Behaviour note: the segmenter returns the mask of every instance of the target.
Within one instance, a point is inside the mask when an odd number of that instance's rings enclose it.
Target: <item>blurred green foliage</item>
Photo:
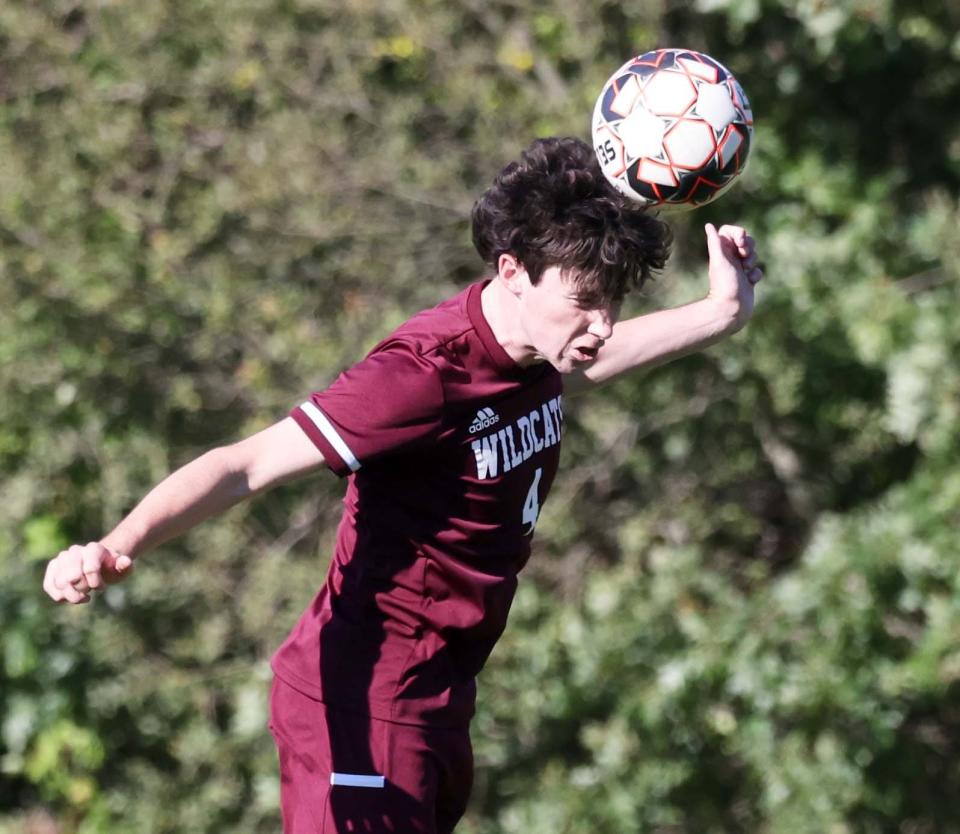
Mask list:
[[[955,543],[960,513],[960,333],[954,323],[960,280],[960,12],[934,0],[611,2],[238,0],[232,3],[11,0],[0,12],[0,832],[264,832],[278,830],[276,761],[265,725],[269,656],[323,578],[343,485],[323,474],[241,507],[145,560],[134,579],[79,609],[53,607],[39,591],[44,561],[69,542],[96,539],[175,465],[276,420],[305,392],[322,386],[405,316],[455,291],[482,270],[469,244],[469,206],[497,170],[538,134],[588,134],[593,99],[608,74],[629,56],[660,45],[699,48],[724,61],[745,85],[758,119],[754,156],[741,184],[717,203],[673,220],[677,243],[670,270],[630,313],[692,300],[704,291],[703,221],[742,221],[758,239],[768,272],[754,323],[727,344],[569,403],[564,472],[547,507],[507,633],[484,673],[474,735],[479,773],[464,832],[951,834],[960,829],[960,584]]]

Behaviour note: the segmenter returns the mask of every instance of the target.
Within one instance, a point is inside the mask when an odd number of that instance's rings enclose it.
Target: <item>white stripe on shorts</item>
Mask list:
[[[330,772],[330,784],[336,786],[347,786],[367,788],[385,788],[385,777],[382,775],[366,775]]]
[[[360,468],[360,463],[334,427],[320,409],[312,402],[306,401],[299,407],[303,411],[340,456],[353,473]]]

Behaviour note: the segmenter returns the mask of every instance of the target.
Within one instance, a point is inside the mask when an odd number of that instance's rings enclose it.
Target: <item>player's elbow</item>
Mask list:
[[[216,480],[220,483],[222,491],[229,497],[231,504],[252,496],[257,490],[254,484],[255,474],[250,461],[242,448],[238,448],[241,444],[233,444],[212,449],[203,456],[210,466],[218,470]]]

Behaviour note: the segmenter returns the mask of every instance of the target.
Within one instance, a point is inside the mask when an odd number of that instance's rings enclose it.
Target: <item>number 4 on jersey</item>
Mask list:
[[[540,508],[538,490],[543,468],[537,467],[534,478],[525,500],[522,515],[522,524],[529,524],[529,528],[524,531],[524,535],[532,535],[539,516]]]

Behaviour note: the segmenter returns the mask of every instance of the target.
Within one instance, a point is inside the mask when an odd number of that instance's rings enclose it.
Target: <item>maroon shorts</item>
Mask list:
[[[463,814],[471,788],[473,764],[468,727],[450,729],[401,724],[371,718],[363,714],[328,706],[303,694],[278,678],[273,681],[270,728],[279,750],[283,834],[449,834]]]

